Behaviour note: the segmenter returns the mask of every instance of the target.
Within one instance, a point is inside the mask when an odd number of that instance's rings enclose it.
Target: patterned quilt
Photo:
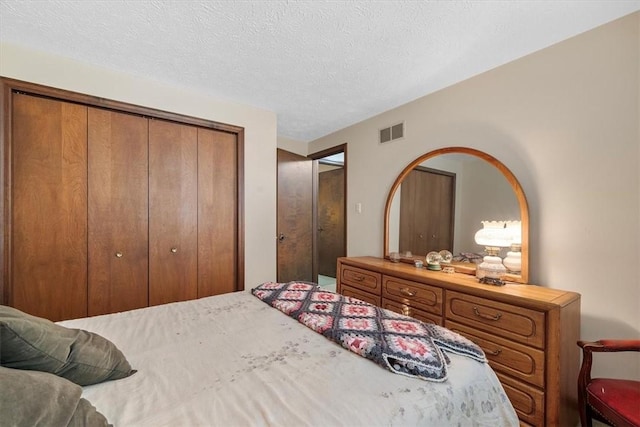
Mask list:
[[[396,313],[356,299],[324,290],[315,284],[302,282],[278,283],[266,282],[251,290],[253,295],[297,320],[308,327],[355,353],[373,361],[395,373],[441,383],[447,379],[447,369],[449,362],[446,352],[456,353],[486,363],[485,355],[477,345],[460,335],[445,328]]]

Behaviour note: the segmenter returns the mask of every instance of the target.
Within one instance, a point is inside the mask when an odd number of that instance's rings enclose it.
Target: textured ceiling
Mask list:
[[[640,9],[640,0],[498,1],[198,1],[121,0],[99,1],[20,1],[0,0],[0,41],[20,45],[131,74],[277,112],[279,135],[302,141],[312,140],[622,16]]]

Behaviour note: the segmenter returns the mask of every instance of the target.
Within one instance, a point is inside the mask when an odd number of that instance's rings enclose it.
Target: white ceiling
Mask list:
[[[0,0],[0,41],[46,51],[95,65],[153,79],[226,99],[267,109],[278,113],[278,135],[302,141],[312,140],[602,24],[640,9],[640,0],[582,0],[372,1],[214,1],[192,0],[172,1],[150,0],[22,1]]]

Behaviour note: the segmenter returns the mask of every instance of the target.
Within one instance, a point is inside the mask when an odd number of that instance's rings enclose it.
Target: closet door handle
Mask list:
[[[175,254],[175,252],[176,254],[178,250],[177,247],[172,247],[170,250],[170,252]]]
[[[115,257],[120,258],[124,257],[123,256],[123,253],[118,251],[118,252],[115,253]]]
[[[475,315],[482,318],[487,320],[496,321],[500,319],[502,315],[501,313],[498,313],[494,316],[487,315],[480,312],[477,307],[474,306],[473,309]]]

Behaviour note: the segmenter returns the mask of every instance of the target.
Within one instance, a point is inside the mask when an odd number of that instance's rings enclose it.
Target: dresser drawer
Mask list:
[[[460,324],[448,320],[444,322],[447,328],[459,333],[471,340],[482,348],[492,368],[496,371],[501,372],[544,389],[544,366],[545,356],[543,351],[481,332]]]
[[[498,302],[453,291],[447,291],[445,304],[446,318],[505,338],[542,349],[545,345],[545,313],[513,305]]]
[[[408,316],[412,317],[421,321],[428,323],[433,323],[438,325],[442,325],[442,317],[433,314],[425,311],[414,308],[405,304],[394,301],[389,299],[383,298],[382,301],[382,307],[389,310]]]
[[[347,265],[341,265],[340,274],[340,280],[342,285],[348,285],[379,296],[381,295],[381,274]]]
[[[545,396],[543,392],[531,386],[519,382],[507,376],[497,372],[496,374],[501,383],[521,422],[527,423],[534,426],[545,426]]]
[[[443,292],[441,288],[434,287],[420,283],[384,275],[382,278],[382,294],[383,298],[391,299],[399,303],[412,307],[440,316],[442,315]]]
[[[377,306],[381,306],[381,299],[379,296],[370,294],[359,289],[348,286],[343,285],[341,288],[341,294],[347,296],[359,299],[360,300]]]

